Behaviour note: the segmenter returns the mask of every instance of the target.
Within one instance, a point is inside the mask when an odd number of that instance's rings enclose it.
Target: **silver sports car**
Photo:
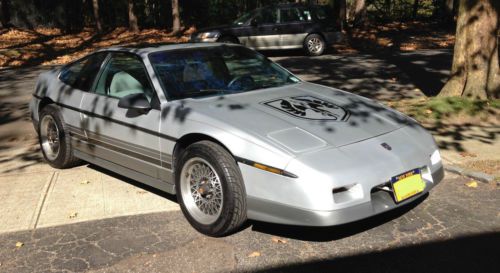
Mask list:
[[[81,160],[95,164],[168,193],[175,194],[184,214],[194,228],[207,235],[221,236],[237,231],[247,219],[294,225],[313,226],[331,226],[358,220],[400,207],[421,197],[443,179],[444,174],[439,151],[431,135],[411,118],[369,99],[336,89],[305,82],[258,53],[242,46],[223,44],[183,44],[146,48],[111,48],[98,51],[63,67],[40,74],[30,106],[33,123],[38,132],[42,152],[47,162],[55,168],[68,168]]]

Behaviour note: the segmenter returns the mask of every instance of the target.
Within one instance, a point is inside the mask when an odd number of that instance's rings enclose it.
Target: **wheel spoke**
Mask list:
[[[194,158],[187,161],[182,170],[181,176],[181,193],[186,206],[192,216],[202,223],[210,223],[215,221],[219,216],[222,210],[223,202],[223,194],[221,182],[218,175],[210,164],[202,158]]]

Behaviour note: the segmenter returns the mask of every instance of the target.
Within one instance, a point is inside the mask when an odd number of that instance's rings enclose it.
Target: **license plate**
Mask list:
[[[417,169],[401,174],[391,178],[391,182],[394,194],[395,201],[398,203],[418,194],[424,191],[426,185],[422,178],[420,169]]]

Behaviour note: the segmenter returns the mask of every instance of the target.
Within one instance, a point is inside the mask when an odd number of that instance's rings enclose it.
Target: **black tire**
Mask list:
[[[217,41],[217,42],[224,43],[235,44],[239,44],[239,42],[236,38],[229,36],[224,36],[220,37]]]
[[[41,109],[39,116],[38,129],[38,138],[41,150],[45,160],[49,165],[55,168],[61,169],[68,168],[75,166],[81,163],[81,160],[73,156],[73,151],[72,151],[70,138],[69,131],[64,122],[57,107],[53,105],[48,105]],[[59,146],[59,150],[57,154],[54,158],[49,157],[46,152],[43,146],[42,141],[42,122],[46,116],[51,117],[57,127],[58,131]]]
[[[326,43],[322,36],[318,34],[310,34],[304,39],[304,43],[303,45],[304,49],[308,55],[313,56],[317,56],[321,55],[325,52],[326,48]]]
[[[228,235],[237,231],[242,227],[246,220],[247,205],[246,202],[246,193],[241,173],[235,160],[228,151],[219,145],[210,141],[199,141],[187,147],[180,157],[176,165],[175,178],[175,182],[177,199],[183,213],[191,225],[199,232],[209,236],[218,237]],[[209,216],[215,218],[214,222],[207,224],[201,223],[187,207],[186,202],[190,202],[191,198],[189,194],[194,194],[191,182],[188,182],[189,193],[186,198],[188,200],[183,199],[182,186],[187,187],[181,180],[181,176],[190,177],[188,172],[183,173],[184,168],[188,168],[189,163],[200,159],[209,163],[219,178],[222,191],[222,202],[219,214],[215,216]],[[192,208],[194,203],[190,203]]]

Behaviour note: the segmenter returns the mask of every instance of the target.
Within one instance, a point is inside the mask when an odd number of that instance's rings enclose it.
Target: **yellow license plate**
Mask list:
[[[400,202],[411,197],[416,195],[424,191],[426,185],[421,176],[420,169],[416,169],[391,178],[392,187],[393,189],[394,195],[396,202]]]

